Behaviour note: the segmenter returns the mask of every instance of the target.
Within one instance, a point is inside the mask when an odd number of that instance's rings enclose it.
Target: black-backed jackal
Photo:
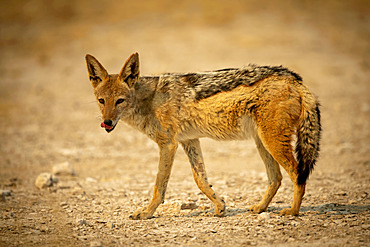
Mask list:
[[[281,215],[298,215],[305,189],[307,179],[318,157],[321,128],[319,106],[317,99],[303,84],[300,76],[286,68],[250,65],[242,68],[220,70],[208,72],[176,74],[169,73],[158,76],[143,77],[139,76],[139,57],[137,52],[129,57],[119,74],[108,74],[105,68],[92,55],[86,55],[87,69],[102,115],[103,121],[101,125],[108,132],[112,132],[120,119],[144,133],[157,143],[160,151],[159,166],[155,184],[153,197],[149,205],[138,210],[130,217],[134,219],[147,219],[152,217],[157,207],[164,201],[165,193],[178,143],[181,144],[190,161],[195,181],[199,188],[215,205],[215,216],[225,215],[225,203],[208,182],[200,145],[199,138],[206,137],[218,140],[242,140],[252,137],[255,141],[261,157],[267,170],[268,186],[264,196],[259,203],[250,207],[250,211],[257,213],[265,211],[280,186],[282,178],[280,165],[286,170],[294,185],[294,194],[292,206],[281,211]],[[295,139],[295,149],[293,150],[293,139]]]

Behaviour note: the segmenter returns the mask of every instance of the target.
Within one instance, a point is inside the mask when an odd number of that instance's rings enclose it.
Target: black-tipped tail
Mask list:
[[[321,130],[320,115],[319,104],[317,103],[315,104],[317,105],[310,110],[306,108],[303,113],[303,118],[297,130],[297,142],[295,151],[296,153],[298,164],[298,184],[305,184],[309,176],[313,169],[318,157],[319,153],[319,143],[321,136]]]

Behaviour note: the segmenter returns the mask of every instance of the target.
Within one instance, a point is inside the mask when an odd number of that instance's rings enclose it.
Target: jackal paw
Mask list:
[[[249,207],[249,211],[254,212],[252,213],[256,213],[258,214],[265,211],[266,209],[267,208],[263,208],[261,205],[257,204],[255,205],[253,205]]]
[[[298,216],[299,215],[299,211],[295,210],[291,208],[286,208],[280,211],[280,215],[285,216],[283,215],[287,215]]]
[[[140,220],[149,219],[153,217],[153,212],[148,212],[146,207],[142,208],[141,208],[137,210],[131,215],[130,216],[129,218],[135,220]]]
[[[226,207],[224,204],[221,208],[215,207],[215,214],[213,214],[217,217],[221,217],[225,216],[226,211]]]

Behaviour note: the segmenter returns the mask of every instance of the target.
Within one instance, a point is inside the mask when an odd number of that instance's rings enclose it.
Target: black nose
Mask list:
[[[104,119],[104,124],[110,126],[114,125],[113,124],[112,120],[108,119],[106,119],[105,121]]]

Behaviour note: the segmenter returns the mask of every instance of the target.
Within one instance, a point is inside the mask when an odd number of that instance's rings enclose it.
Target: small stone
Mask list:
[[[53,177],[51,173],[45,173],[47,172],[39,174],[40,175],[36,178],[35,185],[40,189],[42,189],[53,186],[53,184],[57,181],[53,180]]]
[[[105,220],[99,220],[101,219],[95,221],[98,223],[103,223],[104,224],[108,222]]]
[[[97,183],[97,180],[93,178],[89,177],[87,177],[86,180],[86,182],[91,183]]]
[[[84,219],[78,219],[77,221],[77,225],[81,226],[86,225],[87,225],[87,221]]]
[[[2,196],[11,196],[11,191],[9,190],[0,190]]]
[[[87,240],[87,236],[78,236],[78,239],[82,241],[83,241]]]
[[[0,190],[1,194],[1,199],[4,203],[6,200],[6,196],[11,196],[11,191],[7,190]]]
[[[38,229],[42,232],[48,232],[49,230],[49,228],[47,226],[43,225]]]
[[[368,224],[366,225],[362,225],[361,228],[365,230],[368,230],[370,227],[370,225]]]
[[[181,206],[181,210],[193,210],[198,208],[197,204],[194,202],[186,202],[188,203],[183,203]]]
[[[109,229],[114,229],[115,225],[112,223],[108,223],[106,224]]]
[[[72,166],[69,162],[65,162],[58,164],[54,165],[52,169],[52,173],[55,175],[67,175],[74,176],[75,174],[75,172]]]
[[[245,240],[243,244],[245,245],[256,246],[257,244],[257,243],[250,240],[246,240],[246,242]]]
[[[91,242],[90,243],[90,247],[102,247],[103,246],[101,242],[99,241],[93,241]]]
[[[269,220],[271,218],[270,213],[266,212],[263,212],[259,214],[258,217],[259,220]]]

